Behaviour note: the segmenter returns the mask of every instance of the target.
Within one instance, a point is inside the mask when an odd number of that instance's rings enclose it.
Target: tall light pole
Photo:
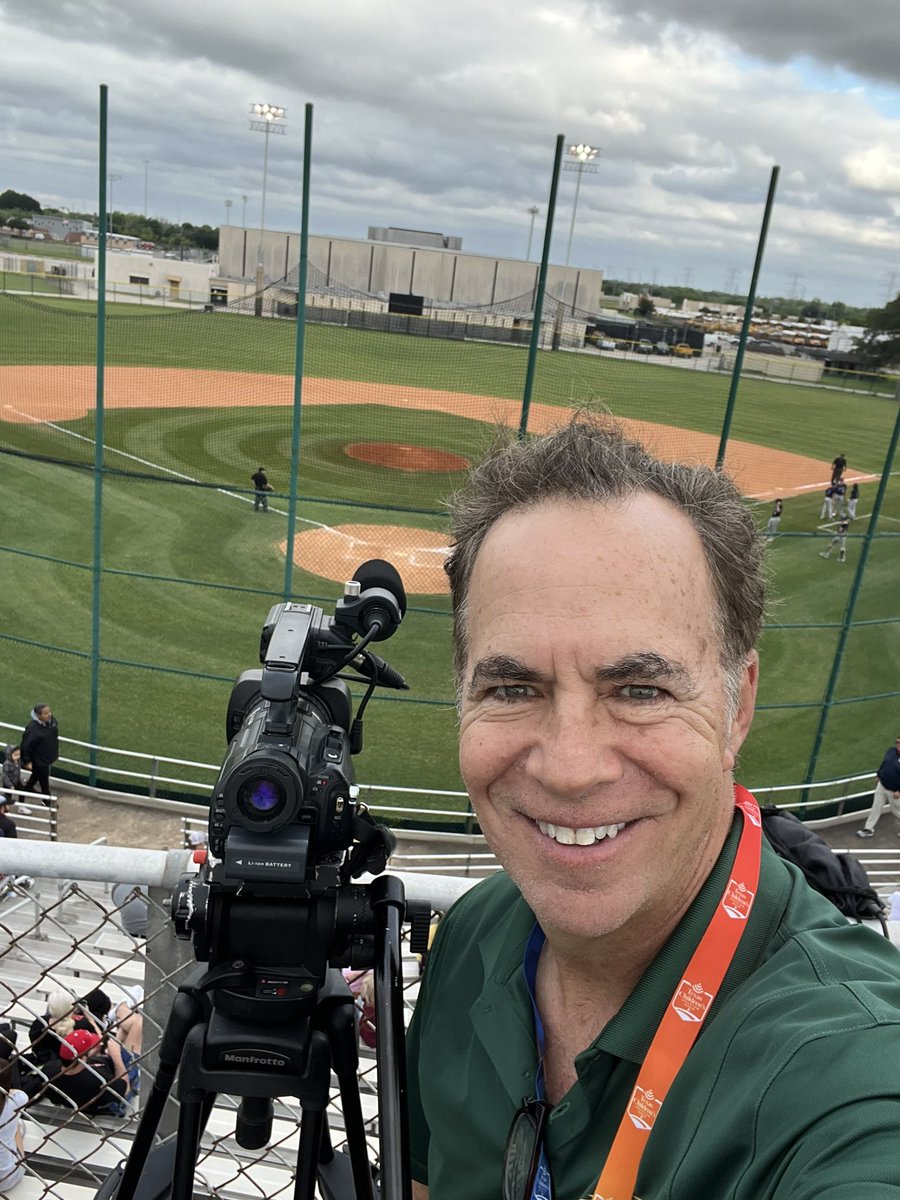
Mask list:
[[[252,131],[263,132],[265,139],[260,225],[256,275],[256,315],[262,315],[262,293],[264,286],[264,237],[269,145],[270,133],[285,134],[287,127],[283,124],[286,113],[284,108],[268,104],[253,104],[250,109],[251,113],[250,127]]]
[[[242,194],[242,228],[246,228],[246,208],[249,197],[245,194]]]
[[[531,217],[527,252],[526,257],[526,261],[530,260],[533,236],[535,224],[535,220],[539,212],[538,206],[534,205],[527,210]]]
[[[581,143],[569,145],[566,152],[570,161],[564,162],[564,169],[578,172],[567,247],[565,266],[569,266],[582,176],[585,172],[596,173],[598,168],[593,163],[599,154],[599,149],[588,144]]]
[[[149,160],[143,160],[144,166],[144,199],[143,214],[147,219],[148,215],[148,186]]]
[[[109,215],[108,228],[108,234],[113,234],[113,184],[121,180],[123,175],[116,173],[110,173],[107,175],[108,187],[108,211]]]
[[[225,212],[226,218],[225,222],[226,226],[230,225],[230,210],[233,204],[233,199],[226,199],[224,202]]]

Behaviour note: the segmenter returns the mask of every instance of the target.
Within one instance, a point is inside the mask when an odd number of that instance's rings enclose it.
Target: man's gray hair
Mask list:
[[[458,680],[462,682],[467,654],[466,612],[469,584],[477,555],[487,533],[503,515],[554,500],[614,504],[641,492],[661,497],[688,517],[700,538],[717,601],[716,622],[720,636],[721,661],[732,708],[746,658],[757,643],[765,616],[766,583],[763,565],[763,543],[748,506],[729,477],[706,466],[661,462],[639,443],[629,439],[611,419],[580,411],[564,426],[551,433],[521,440],[511,431],[502,430],[484,459],[473,468],[464,487],[450,500],[452,548],[444,566],[449,577],[454,618],[455,660]]]

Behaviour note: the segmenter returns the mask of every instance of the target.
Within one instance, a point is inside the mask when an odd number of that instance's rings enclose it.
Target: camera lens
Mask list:
[[[249,781],[245,786],[244,793],[245,804],[252,810],[267,815],[284,802],[284,789],[272,779],[263,778]]]
[[[285,790],[280,782],[270,777],[257,775],[250,778],[241,786],[238,796],[238,807],[251,820],[259,819],[264,821],[275,816],[284,809],[286,798]]]

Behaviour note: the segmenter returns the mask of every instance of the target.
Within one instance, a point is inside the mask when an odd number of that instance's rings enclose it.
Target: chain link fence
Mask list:
[[[195,963],[189,944],[176,940],[168,911],[169,894],[164,888],[8,876],[0,900],[0,1054],[8,1056],[7,1085],[25,1090],[24,1153],[17,1152],[15,1174],[22,1167],[23,1176],[12,1195],[37,1199],[93,1195],[110,1171],[127,1155],[140,1114],[156,1074],[161,1037],[175,993]],[[220,1094],[210,1115],[198,1157],[195,1189],[217,1198],[276,1197],[292,1194],[301,1116],[300,1104],[288,1098],[275,1101],[272,1135],[267,1147],[254,1152],[240,1147],[235,1139],[236,1099]],[[365,1016],[358,1081],[371,1163],[378,1164],[377,1076],[371,1024]],[[74,1026],[90,1032],[97,1025],[103,1041],[69,1064],[60,1061],[58,1035]],[[345,1149],[344,1126],[335,1078],[326,1111],[335,1149]],[[419,962],[407,953],[404,959],[404,1002],[408,1015],[417,993]],[[160,1126],[160,1134],[173,1133],[177,1120],[174,1096]],[[122,1047],[127,1082],[110,1083]],[[72,1073],[91,1078],[72,1087]],[[96,1015],[80,1016],[89,1001]],[[0,1185],[3,1196],[13,1175]]]

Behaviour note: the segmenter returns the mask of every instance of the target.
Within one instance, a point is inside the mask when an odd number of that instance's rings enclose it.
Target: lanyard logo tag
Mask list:
[[[698,1023],[702,1022],[713,999],[712,994],[704,990],[703,985],[699,983],[692,984],[684,978],[673,996],[671,1003],[674,1010],[683,1021]]]
[[[651,1088],[646,1090],[636,1085],[627,1110],[629,1118],[638,1129],[647,1130],[651,1129],[663,1102],[656,1098]]]
[[[749,890],[743,882],[739,883],[731,877],[722,898],[722,905],[728,916],[734,919],[746,920],[749,915],[754,899],[755,893]]]

